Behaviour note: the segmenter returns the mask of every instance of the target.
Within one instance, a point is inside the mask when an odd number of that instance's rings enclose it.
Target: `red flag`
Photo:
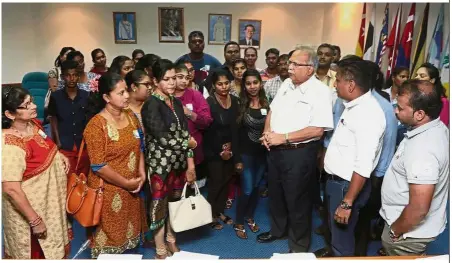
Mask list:
[[[398,48],[397,47],[399,43],[400,26],[401,18],[401,5],[400,5],[397,12],[391,31],[388,40],[386,44],[387,48],[388,48],[389,60],[386,77],[387,80],[390,76],[393,68],[394,68],[397,58],[397,52]]]
[[[356,50],[355,54],[360,57],[362,58],[363,56],[364,45],[365,35],[365,29],[366,11],[366,3],[364,3],[362,17],[361,24],[359,32],[358,42],[357,43]]]
[[[401,39],[400,43],[396,62],[396,66],[403,66],[409,68],[410,64],[410,60],[412,44],[414,25],[415,7],[416,3],[412,3],[410,11],[407,20]]]

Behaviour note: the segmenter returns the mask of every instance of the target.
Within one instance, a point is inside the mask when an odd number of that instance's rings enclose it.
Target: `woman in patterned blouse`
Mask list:
[[[156,246],[156,259],[163,259],[180,250],[176,244],[175,234],[170,225],[168,218],[168,202],[179,199],[185,182],[192,183],[196,180],[194,157],[191,149],[196,148],[196,142],[189,134],[187,121],[184,114],[184,110],[181,102],[173,96],[176,86],[176,79],[175,66],[170,60],[160,59],[151,67],[154,77],[153,81],[156,88],[152,96],[150,96],[143,106],[141,112],[145,136],[146,154],[145,158],[148,169],[148,175],[152,194],[150,222],[150,229],[154,231],[154,238]]]
[[[104,185],[102,209],[100,222],[94,233],[91,254],[92,258],[97,258],[99,254],[105,253],[110,254],[119,254],[136,247],[147,230],[147,226],[143,199],[138,193],[145,181],[145,170],[142,139],[140,137],[140,123],[131,110],[127,109],[129,105],[129,95],[125,81],[120,75],[113,73],[106,73],[99,80],[99,92],[91,92],[88,117],[92,116],[85,129],[84,136],[91,165],[91,170],[88,176],[88,185],[96,189],[100,187],[102,180]]]

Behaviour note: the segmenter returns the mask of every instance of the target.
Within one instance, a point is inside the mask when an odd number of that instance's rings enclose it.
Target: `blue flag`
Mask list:
[[[437,19],[434,32],[432,41],[430,43],[429,49],[427,57],[427,62],[432,63],[435,67],[439,68],[442,49],[443,41],[443,35],[444,13],[444,4],[442,4],[440,9],[440,13]]]
[[[386,44],[388,37],[388,18],[389,8],[389,4],[386,4],[385,11],[384,10],[385,15],[383,20],[382,27],[380,34],[378,46],[376,56],[376,62],[379,66],[381,68],[382,59],[384,54],[386,51]]]

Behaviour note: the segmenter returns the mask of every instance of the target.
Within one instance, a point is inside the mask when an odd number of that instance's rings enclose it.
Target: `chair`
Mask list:
[[[44,121],[44,110],[45,98],[47,94],[49,88],[48,83],[48,74],[44,72],[30,72],[25,75],[22,80],[22,87],[28,90],[33,97],[34,98],[34,102],[37,106],[37,117],[40,121]]]

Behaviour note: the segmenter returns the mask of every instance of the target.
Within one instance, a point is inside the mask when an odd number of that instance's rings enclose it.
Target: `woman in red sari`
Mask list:
[[[3,197],[2,208],[5,258],[18,259],[65,259],[70,251],[70,241],[72,237],[67,219],[65,206],[66,202],[67,173],[69,169],[69,162],[59,151],[50,138],[46,136],[40,123],[36,118],[36,106],[28,91],[22,88],[7,87],[2,90],[2,182]]]

